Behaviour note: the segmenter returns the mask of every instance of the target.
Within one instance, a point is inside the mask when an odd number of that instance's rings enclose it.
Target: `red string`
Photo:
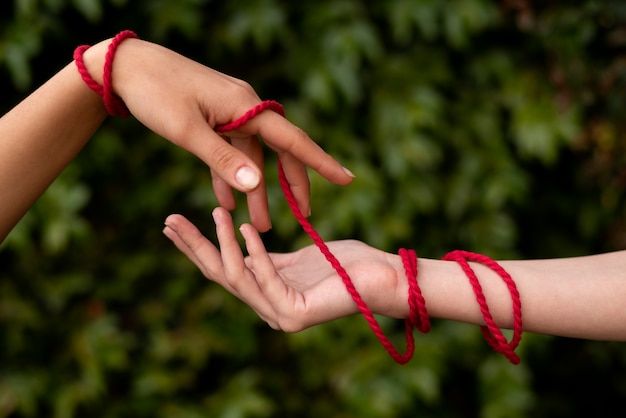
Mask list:
[[[81,45],[76,48],[73,55],[78,71],[86,85],[95,92],[102,97],[105,108],[111,116],[127,117],[130,113],[122,99],[113,92],[112,83],[112,74],[113,62],[116,50],[123,41],[130,38],[137,38],[137,36],[133,31],[125,30],[116,35],[112,40],[108,47],[103,68],[103,85],[98,84],[89,73],[84,63],[83,54],[91,46],[87,45]]]
[[[426,308],[425,301],[418,283],[418,275],[417,256],[414,250],[408,250],[401,247],[398,252],[402,260],[408,280],[409,287],[408,290],[408,302],[410,310],[409,317],[410,322],[422,333],[426,333],[430,331],[430,322],[428,313]]]
[[[80,45],[74,50],[73,57],[79,73],[87,86],[99,95],[102,96],[102,86],[95,81],[91,76],[88,71],[84,63],[83,55],[86,50],[90,48],[90,45]]]
[[[494,261],[484,255],[457,250],[445,255],[443,260],[453,260],[459,264],[469,279],[480,307],[486,325],[481,327],[483,334],[490,345],[498,352],[503,353],[513,364],[518,364],[520,360],[514,351],[521,339],[522,327],[521,304],[520,297],[514,282],[508,273]],[[328,248],[323,240],[300,210],[286,178],[282,165],[279,160],[278,167],[280,185],[292,212],[299,223],[341,278],[347,290],[379,341],[395,361],[405,365],[412,357],[414,352],[413,325],[426,334],[430,329],[430,323],[424,299],[417,281],[418,272],[417,257],[414,250],[399,249],[399,253],[404,266],[408,282],[408,292],[409,316],[405,321],[406,351],[401,355],[385,335],[371,310],[361,297],[344,268]],[[494,270],[504,281],[509,289],[513,303],[514,335],[509,343],[496,324],[490,312],[480,284],[475,274],[466,260],[479,262]],[[125,39],[138,37],[135,33],[128,29],[117,34],[110,43],[105,57],[103,72],[103,86],[99,85],[90,75],[84,63],[83,54],[91,46],[83,45],[76,47],[73,55],[78,71],[87,86],[102,97],[107,112],[114,116],[129,116],[128,109],[120,97],[114,94],[112,86],[112,74],[113,62],[117,48]],[[284,116],[284,110],[281,104],[272,100],[266,100],[253,107],[237,119],[227,124],[216,127],[216,131],[221,133],[237,129],[265,110],[272,110]]]
[[[125,40],[131,38],[137,38],[137,35],[133,31],[125,30],[116,35],[112,40],[108,48],[103,69],[103,93],[102,95],[105,107],[108,113],[114,116],[117,116],[127,117],[130,113],[128,109],[120,97],[114,94],[112,86],[112,71],[115,54],[120,44]]]
[[[520,359],[514,351],[521,341],[522,327],[521,299],[515,283],[509,274],[496,262],[490,258],[484,255],[460,250],[456,250],[450,252],[443,257],[444,260],[452,261],[456,261],[460,266],[468,278],[475,294],[479,306],[486,325],[480,326],[484,337],[494,350],[504,355],[512,364],[518,364]],[[491,314],[488,306],[481,286],[475,273],[467,261],[477,262],[486,266],[498,274],[506,284],[512,299],[513,323],[513,335],[510,342],[508,342],[495,322]]]
[[[301,212],[287,180],[282,165],[279,160],[278,165],[279,182],[292,213],[301,226],[341,278],[347,290],[357,307],[384,348],[397,363],[405,364],[412,358],[414,351],[414,341],[412,329],[413,325],[419,324],[420,330],[429,329],[427,314],[425,320],[423,316],[425,312],[424,300],[417,284],[417,264],[415,252],[409,253],[402,252],[401,256],[404,261],[409,287],[410,316],[405,321],[405,327],[406,349],[404,353],[399,353],[384,333],[370,308],[362,298],[345,269],[329,249],[323,240],[307,219]],[[239,128],[265,110],[271,109],[284,117],[284,110],[281,104],[275,101],[269,100],[260,103],[248,111],[238,119],[228,124],[216,127],[216,131],[222,133]],[[418,314],[412,309],[418,309],[419,305],[423,307]],[[412,259],[409,254],[413,255]]]
[[[515,284],[511,277],[498,263],[486,256],[465,251],[456,250],[445,255],[444,260],[456,261],[461,267],[470,281],[486,325],[480,327],[487,341],[497,352],[501,353],[515,365],[521,361],[514,351],[521,339],[522,327],[521,300]],[[430,323],[424,299],[418,284],[418,265],[415,251],[401,248],[399,253],[404,266],[408,282],[408,291],[409,317],[405,320],[406,352],[401,355],[385,335],[368,305],[364,302],[346,271],[300,210],[286,178],[282,165],[279,160],[278,167],[280,185],[291,210],[296,219],[341,278],[348,292],[381,344],[396,362],[404,364],[410,360],[414,352],[413,325],[423,332],[429,332]],[[496,324],[490,312],[480,282],[466,260],[482,263],[497,273],[507,285],[512,299],[514,324],[513,328],[514,334],[509,343]],[[232,122],[215,128],[219,133],[237,129],[265,110],[271,109],[284,117],[284,110],[281,104],[275,101],[268,100],[260,103]]]

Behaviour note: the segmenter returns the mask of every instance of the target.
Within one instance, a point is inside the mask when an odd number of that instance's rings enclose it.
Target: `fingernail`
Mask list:
[[[219,215],[218,209],[217,208],[212,211],[212,216],[216,225],[218,224],[220,220]]]
[[[173,232],[174,232],[171,228],[166,226],[162,231],[162,232],[168,239],[173,240]]]
[[[256,171],[249,167],[245,166],[239,168],[235,175],[235,179],[239,185],[247,189],[252,189],[256,187],[259,183],[260,179]]]
[[[342,168],[344,172],[345,173],[349,176],[353,178],[357,177],[348,169],[349,168],[343,167]]]

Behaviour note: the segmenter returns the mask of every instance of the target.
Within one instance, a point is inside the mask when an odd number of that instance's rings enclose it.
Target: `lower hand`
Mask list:
[[[224,208],[216,208],[213,213],[220,249],[203,236],[197,228],[181,215],[172,215],[167,218],[164,233],[202,272],[207,278],[214,281],[247,304],[274,329],[293,332],[355,313],[357,309],[339,276],[315,246],[309,246],[291,253],[280,254],[267,252],[256,229],[249,224],[245,224],[240,227],[249,256],[244,257],[236,237],[231,216]],[[405,314],[398,307],[407,303],[395,295],[406,295],[405,279],[401,264],[397,256],[381,251],[355,240],[327,242],[328,247],[342,263],[364,300],[375,313],[401,318]]]

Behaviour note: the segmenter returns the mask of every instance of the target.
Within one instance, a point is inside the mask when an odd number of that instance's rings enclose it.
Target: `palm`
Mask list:
[[[355,313],[357,308],[339,275],[315,246],[309,246],[293,253],[277,254],[268,254],[258,233],[251,225],[242,225],[240,230],[245,240],[249,255],[244,258],[235,235],[231,217],[223,208],[217,208],[214,212],[219,249],[208,240],[190,222],[180,215],[171,215],[166,221],[165,233],[200,269],[204,274],[249,305],[273,328],[294,332],[324,322]],[[328,247],[347,272],[357,290],[373,312],[399,317],[403,314],[394,311],[399,275],[397,261],[389,254],[354,240],[328,242]]]
[[[354,313],[357,309],[341,278],[317,247],[309,246],[293,253],[283,254],[269,254],[274,265],[277,274],[285,285],[286,296],[283,303],[284,315],[296,319],[302,329],[326,321]],[[327,242],[330,250],[340,262],[352,280],[355,287],[370,308],[379,312],[391,302],[388,295],[393,293],[398,283],[397,272],[389,260],[388,254],[355,240]]]

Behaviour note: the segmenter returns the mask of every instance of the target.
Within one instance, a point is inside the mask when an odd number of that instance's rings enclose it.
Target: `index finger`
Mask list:
[[[354,175],[331,156],[327,153],[302,130],[274,111],[264,111],[239,129],[251,135],[256,134],[262,137],[265,143],[275,151],[289,153],[304,164],[312,168],[322,176],[333,183],[341,185],[347,185],[353,180]]]

